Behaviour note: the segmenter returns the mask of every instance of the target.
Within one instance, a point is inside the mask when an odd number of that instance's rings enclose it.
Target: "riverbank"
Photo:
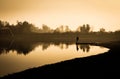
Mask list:
[[[14,40],[21,41],[30,42],[28,41],[33,42],[47,42],[45,43],[50,42],[55,42],[70,43],[75,43],[76,39],[76,37],[80,37],[79,38],[78,42],[82,43],[86,43],[86,42],[90,43],[93,42],[91,43],[95,42],[93,43],[98,42],[105,42],[112,41],[116,41],[120,40],[119,34],[113,34],[115,33],[111,34],[107,33],[103,34],[99,34],[95,33],[96,34],[92,33],[85,34],[77,33],[33,33],[29,34],[19,34],[15,35],[12,37],[8,35],[0,35],[1,39],[0,37],[0,41],[2,40],[9,41]]]
[[[88,57],[82,58],[78,58],[71,60],[66,61],[57,63],[55,64],[48,65],[40,67],[34,68],[29,69],[24,71],[12,74],[7,75],[1,78],[2,79],[42,79],[40,78],[44,79],[49,78],[49,79],[54,78],[58,79],[59,78],[63,79],[66,78],[80,78],[85,77],[86,79],[87,75],[90,75],[91,77],[98,76],[98,78],[102,78],[107,75],[110,76],[114,75],[112,74],[116,74],[120,73],[120,67],[119,63],[120,64],[119,60],[120,60],[119,54],[120,50],[119,49],[120,45],[120,41],[116,41],[118,42],[111,42],[103,43],[99,43],[99,45],[109,48],[110,50],[107,52],[106,53],[95,56]]]

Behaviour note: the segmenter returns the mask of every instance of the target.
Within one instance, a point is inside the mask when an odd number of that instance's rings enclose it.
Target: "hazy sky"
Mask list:
[[[0,20],[7,21],[11,23],[16,23],[17,19],[19,21],[25,21],[25,20],[36,25],[37,26],[41,27],[42,24],[45,24],[52,28],[55,28],[61,25],[68,25],[71,29],[75,29],[80,25],[86,24],[90,24],[93,30],[97,30],[102,27],[108,30],[114,31],[115,30],[120,29],[120,0],[0,0]]]

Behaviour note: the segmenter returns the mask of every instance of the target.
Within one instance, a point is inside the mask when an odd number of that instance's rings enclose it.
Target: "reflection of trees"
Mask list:
[[[89,52],[90,48],[89,45],[80,45],[80,49],[84,50],[82,51],[85,52]]]
[[[7,40],[8,41],[0,41],[1,45],[0,43],[0,54],[5,53],[9,53],[11,51],[17,51],[18,54],[22,54],[26,55],[26,54],[30,53],[30,51],[34,50],[34,49],[36,46],[34,43],[25,41],[15,41],[17,40],[13,41],[15,42]],[[11,42],[13,42],[13,43],[11,45]]]
[[[62,49],[67,49],[68,48],[68,44],[62,44],[62,43],[58,46]]]
[[[71,43],[65,43],[57,42],[59,43],[54,42],[53,44],[56,46],[60,47],[62,49],[67,49]]]
[[[50,45],[50,43],[43,43],[42,48],[42,50],[46,50]]]
[[[61,49],[65,49],[63,48],[67,49],[69,44],[65,43],[64,44],[60,42],[46,42],[48,43],[44,42],[35,41],[31,40],[33,41],[27,40],[22,40],[24,39],[20,40],[15,40],[11,39],[13,40],[0,40],[0,54],[6,54],[10,52],[11,51],[16,51],[18,55],[19,54],[23,54],[26,55],[30,53],[32,51],[38,46],[41,45],[42,46],[42,50],[45,50],[52,44],[61,48]]]
[[[90,48],[90,46],[86,44],[82,45],[78,44],[76,44],[76,50],[78,51],[80,49],[84,52],[89,52]]]
[[[83,33],[89,33],[90,29],[90,25],[88,24],[85,25],[85,23],[81,28],[80,26],[80,31]]]
[[[18,55],[19,54],[24,54],[24,55],[28,54],[32,51],[38,46],[40,45],[42,48],[42,50],[46,50],[49,46],[50,47],[51,44],[55,46],[61,47],[59,48],[62,49],[67,49],[68,47],[71,43],[67,43],[55,42],[43,42],[35,41],[31,40],[33,41],[29,40],[3,40],[1,41],[0,39],[0,54],[4,54],[2,53],[6,54],[10,52],[11,51],[16,51]],[[79,50],[80,49],[84,52],[89,52],[90,48],[89,45],[82,45],[76,44],[76,49]]]

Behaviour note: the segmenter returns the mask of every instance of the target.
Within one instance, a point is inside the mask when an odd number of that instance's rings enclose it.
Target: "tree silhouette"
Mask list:
[[[62,24],[61,26],[56,28],[54,31],[54,32],[63,33],[64,31],[64,26]]]
[[[52,31],[49,29],[51,28],[46,25],[44,24],[43,23],[42,28],[43,33],[48,32]]]
[[[85,24],[81,27],[80,28],[81,33],[89,33],[90,29],[90,25],[88,24],[85,25]]]
[[[66,26],[62,25],[58,27],[54,30],[47,26],[48,25],[43,24],[41,29],[37,27],[36,27],[32,24],[26,21],[23,22],[17,21],[17,23],[15,26],[14,24],[10,25],[9,22],[5,21],[1,21],[0,19],[0,35],[6,35],[4,34],[9,35],[10,35],[9,29],[14,35],[21,34],[29,34],[34,32],[35,33],[57,33],[55,32],[59,33],[63,33],[68,32],[75,33],[75,32],[70,29],[69,26],[65,25]],[[80,32],[80,33],[87,34],[90,32],[91,28],[89,24],[82,24],[84,25],[80,26],[76,29],[76,33]],[[97,32],[100,33],[106,33],[105,29],[103,28],[99,28],[101,29]],[[117,32],[116,32],[117,34],[119,33]]]
[[[88,24],[87,23],[86,28],[87,34],[90,30],[90,25]]]
[[[104,28],[100,28],[100,32],[102,33],[106,31],[105,30]]]
[[[69,27],[70,26],[65,26],[65,32],[70,32],[71,31]]]

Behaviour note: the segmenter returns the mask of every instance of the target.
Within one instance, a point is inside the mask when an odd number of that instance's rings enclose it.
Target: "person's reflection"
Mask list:
[[[79,48],[77,42],[76,45],[76,49],[78,52]]]
[[[89,52],[90,48],[90,46],[89,45],[85,45],[84,43],[84,45],[76,44],[76,49],[78,52],[80,48],[83,52]]]

